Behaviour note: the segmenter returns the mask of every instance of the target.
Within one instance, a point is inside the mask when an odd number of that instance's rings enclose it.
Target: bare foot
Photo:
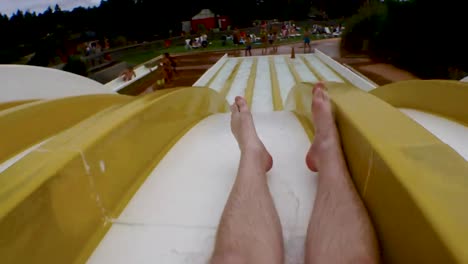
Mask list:
[[[332,111],[331,103],[328,94],[325,90],[325,87],[323,83],[319,82],[314,87],[312,91],[313,95],[312,104],[312,118],[315,129],[315,136],[312,145],[309,150],[306,157],[306,163],[309,169],[315,172],[320,171],[320,161],[319,156],[321,152],[329,148],[339,145],[339,139],[337,130]]]
[[[260,155],[263,163],[264,162],[266,171],[269,171],[271,168],[273,163],[271,155],[268,152],[263,143],[259,138],[256,131],[251,113],[248,108],[246,100],[243,97],[237,96],[234,103],[230,107],[232,112],[231,119],[231,130],[235,137],[239,145],[242,154],[251,154]]]

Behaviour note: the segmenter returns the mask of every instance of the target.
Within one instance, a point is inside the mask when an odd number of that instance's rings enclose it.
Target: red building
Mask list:
[[[198,25],[203,25],[206,30],[210,30],[214,28],[226,29],[230,23],[229,18],[226,16],[215,15],[211,10],[207,9],[203,9],[203,10],[192,18],[191,23],[192,30],[198,31],[200,26]]]

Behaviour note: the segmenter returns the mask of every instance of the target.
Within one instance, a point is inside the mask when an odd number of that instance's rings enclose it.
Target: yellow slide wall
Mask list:
[[[468,163],[452,149],[440,141],[429,132],[391,106],[372,95],[355,88],[336,83],[328,83],[330,91],[348,165],[355,184],[371,216],[377,232],[384,262],[389,263],[468,263],[468,212],[465,207],[468,197]],[[294,106],[303,120],[310,120],[311,86],[307,84],[300,84],[293,89],[288,100],[288,106]]]
[[[24,104],[34,102],[38,100],[22,100],[18,101],[6,102],[0,103],[0,111],[2,111],[6,109],[10,108]]]
[[[130,101],[132,97],[108,94],[109,95],[90,95],[34,102],[23,104],[0,112],[0,130],[2,135],[0,138],[0,163],[30,146],[58,132],[70,127],[105,108]]]
[[[164,91],[162,95],[155,93],[138,98],[120,107],[108,108],[57,135],[51,140],[0,174],[0,263],[83,263],[93,251],[112,223],[112,219],[118,216],[121,211],[158,162],[179,138],[194,125],[212,113],[228,111],[228,103],[211,89],[197,88],[187,88],[178,90]]]
[[[411,108],[435,114],[449,118],[468,126],[468,83],[456,81],[438,80],[417,81],[413,80],[395,83],[379,87],[371,91],[370,93],[398,108]]]

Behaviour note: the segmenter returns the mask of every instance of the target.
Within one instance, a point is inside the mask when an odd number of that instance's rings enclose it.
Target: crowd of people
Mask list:
[[[307,27],[302,28],[298,27],[293,23],[272,23],[271,24],[263,23],[259,26],[260,32],[258,36],[253,33],[242,31],[236,28],[233,31],[231,36],[226,36],[222,39],[225,46],[228,39],[236,46],[244,46],[244,56],[252,56],[252,50],[254,43],[260,44],[262,56],[268,54],[268,49],[271,48],[270,52],[274,54],[278,52],[278,44],[280,40],[295,37],[302,37],[304,46],[304,53],[311,52],[311,48],[310,44],[312,35],[320,34],[337,35],[344,29],[341,25],[334,27],[328,27],[317,25],[311,25],[311,27]],[[175,57],[169,55],[169,53],[165,53],[159,64],[163,79],[160,81],[166,84],[171,83],[177,74],[177,61]],[[187,37],[185,40],[185,47],[187,50],[202,49],[209,46],[208,37],[205,32],[195,37]],[[123,81],[128,81],[137,76],[131,66],[121,74]]]
[[[200,48],[204,48],[208,47],[209,43],[208,41],[208,37],[206,34],[202,34],[198,37],[185,39],[185,48],[188,50],[196,49]]]
[[[285,39],[302,37],[304,42],[304,51],[305,53],[307,48],[310,53],[311,50],[310,43],[312,35],[319,35],[328,37],[332,36],[339,37],[343,29],[342,25],[334,26],[326,26],[315,24],[310,25],[303,28],[300,27],[290,21],[283,22],[269,21],[271,22],[264,21],[256,25],[257,29],[251,29],[246,31],[242,31],[237,28],[234,29],[231,34],[222,36],[222,46],[226,46],[228,40],[232,42],[235,46],[245,45],[245,56],[252,56],[252,49],[254,44],[259,44],[263,55],[268,54],[268,48],[271,47],[271,52],[275,54],[278,50],[278,42]],[[207,47],[211,44],[208,40],[208,37],[206,33],[203,33],[197,36],[185,38],[185,50],[202,49]],[[182,36],[187,36],[185,32]],[[257,32],[257,35],[251,32]]]
[[[100,64],[104,63],[104,61],[110,61],[111,59],[109,54],[104,52],[110,49],[109,41],[107,38],[102,41],[96,40],[82,43],[82,44],[78,46],[78,51],[82,56],[87,57],[87,59],[91,66],[99,65]]]
[[[298,27],[294,24],[287,23],[281,24],[273,24],[268,26],[265,22],[260,28],[260,32],[259,36],[241,31],[240,32],[237,28],[233,31],[232,38],[234,45],[245,45],[245,56],[252,56],[252,44],[256,43],[260,44],[262,55],[268,54],[268,48],[271,47],[271,53],[277,53],[278,49],[278,42],[285,39],[292,38],[302,37],[304,46],[304,52],[311,52],[311,48],[310,44],[312,35],[323,35],[336,37],[340,36],[343,29],[344,29],[341,25],[335,26],[323,26],[314,24],[310,27],[306,26],[303,28]]]
[[[246,32],[242,32],[236,29],[235,29],[233,33],[232,38],[233,44],[237,46],[240,45],[245,45],[245,56],[252,56],[251,49],[252,51],[252,44],[259,41],[261,42],[262,55],[268,54],[268,46],[272,47],[272,52],[277,52],[278,33],[273,31],[269,32],[263,30],[260,32],[260,36],[257,37],[255,34],[247,34]]]

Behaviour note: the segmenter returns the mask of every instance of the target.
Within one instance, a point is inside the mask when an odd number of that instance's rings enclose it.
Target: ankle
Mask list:
[[[245,148],[241,149],[241,160],[243,159],[253,163],[254,164],[258,165],[260,170],[264,170],[264,172],[269,172],[267,171],[271,170],[273,164],[273,160],[271,156],[266,149],[263,144],[255,145],[257,144],[251,144],[253,145],[249,145]]]
[[[265,153],[265,149],[263,145],[256,143],[252,143],[250,144],[245,144],[245,145],[240,147],[241,153],[243,155],[261,155]]]
[[[318,151],[322,152],[326,152],[331,149],[335,148],[335,147],[340,145],[339,139],[337,134],[336,136],[331,130],[330,132],[326,132],[328,133],[324,135],[317,135],[317,142],[313,142],[318,145],[317,146]]]

